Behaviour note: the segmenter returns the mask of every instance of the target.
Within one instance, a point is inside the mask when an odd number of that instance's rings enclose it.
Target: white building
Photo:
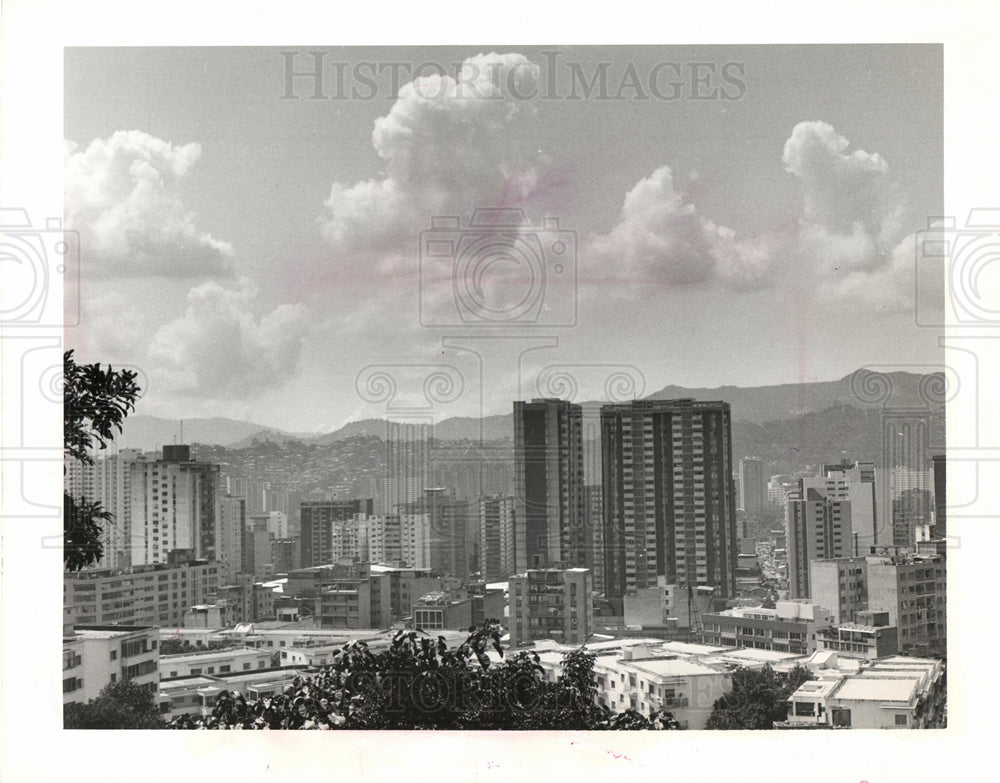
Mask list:
[[[216,560],[216,538],[221,511],[220,465],[191,460],[189,446],[166,446],[163,458],[153,461],[142,459],[131,463],[130,491],[131,523],[129,532],[133,565],[167,562],[167,554],[173,550],[189,550],[198,558]]]
[[[127,679],[155,694],[159,685],[158,628],[143,626],[65,626],[63,634],[63,703],[85,703],[97,697],[105,686]]]
[[[876,661],[870,666],[861,666],[857,673],[844,675],[835,671],[820,674],[820,679],[806,682],[789,697],[789,714],[784,726],[791,728],[811,728],[898,729],[931,728],[943,725],[945,692],[942,686],[944,667],[942,661],[895,656]]]
[[[161,656],[160,661],[161,676],[166,679],[189,676],[224,674],[265,669],[271,667],[271,655],[269,651],[245,647],[235,647],[226,649]]]

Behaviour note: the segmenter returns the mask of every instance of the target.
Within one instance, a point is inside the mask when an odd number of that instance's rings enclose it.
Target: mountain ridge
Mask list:
[[[876,410],[882,407],[934,407],[944,403],[945,377],[942,372],[919,374],[904,371],[868,374],[862,369],[837,380],[749,387],[729,385],[711,388],[668,385],[642,399],[669,399],[722,400],[730,404],[734,422],[743,422],[759,426],[845,405],[863,410]],[[384,419],[370,418],[348,423],[333,432],[323,433],[291,432],[257,423],[221,417],[182,419],[187,442],[244,449],[257,441],[281,444],[290,441],[324,445],[358,436],[386,437],[390,422]],[[450,417],[434,425],[434,436],[440,440],[503,440],[513,438],[512,412],[481,417]],[[120,447],[151,450],[180,441],[181,420],[134,414],[125,420],[124,431],[116,441]],[[604,403],[589,401],[580,404],[591,408]]]

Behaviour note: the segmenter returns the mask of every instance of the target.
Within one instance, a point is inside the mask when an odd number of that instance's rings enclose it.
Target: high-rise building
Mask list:
[[[247,519],[243,532],[242,547],[242,573],[260,579],[270,578],[275,574],[273,543],[273,536],[268,532],[266,518],[258,515]]]
[[[591,556],[592,541],[588,539],[585,523],[584,470],[582,432],[582,407],[564,400],[546,398],[514,402],[515,484],[515,563],[517,571],[557,565],[583,566]]]
[[[846,500],[833,500],[814,488],[800,489],[799,497],[792,496],[788,499],[786,509],[787,547],[789,583],[789,597],[794,598],[811,598],[810,562],[814,560],[847,557],[852,554],[851,535],[851,502]]]
[[[934,506],[935,512],[932,539],[943,539],[947,537],[947,509],[946,490],[947,486],[946,475],[946,454],[932,455],[932,464],[934,495]]]
[[[65,483],[66,490],[73,498],[101,502],[102,508],[112,513],[112,521],[105,525],[102,534],[103,553],[97,564],[98,568],[127,568],[131,566],[131,481],[132,475],[131,464],[142,456],[139,449],[123,449],[115,453],[96,458],[93,465],[87,465],[77,460],[67,460]]]
[[[402,513],[398,515],[400,562],[406,567],[417,569],[431,569],[431,520],[430,513]]]
[[[587,560],[586,564],[592,571],[593,588],[596,594],[603,595],[606,589],[605,582],[605,556],[603,511],[603,492],[601,484],[590,484],[585,486],[585,500],[586,528],[592,542],[590,549],[592,557]]]
[[[430,516],[430,567],[435,574],[454,576],[465,581],[472,571],[478,570],[477,562],[480,545],[478,504],[471,501],[454,499],[444,488],[427,488],[420,509]]]
[[[729,403],[686,400],[644,400],[601,407],[603,468],[605,585],[607,596],[620,606],[625,593],[657,585],[660,575],[669,583],[688,587],[705,586],[716,588],[722,598],[735,596],[735,574],[738,549],[731,451],[731,423]]]
[[[877,514],[876,470],[874,463],[845,461],[840,464],[824,464],[822,477],[807,477],[799,480],[803,489],[814,489],[831,500],[846,500],[851,502],[851,556],[866,555],[872,547],[880,543]]]
[[[766,487],[762,460],[756,457],[746,457],[739,460],[739,501],[738,508],[744,511],[749,519],[759,519],[762,515],[766,493]]]
[[[130,519],[131,559],[133,565],[167,562],[169,553],[174,550],[190,551],[198,559],[217,560],[217,536],[222,496],[219,465],[192,460],[188,445],[163,446],[163,458],[153,461],[138,458],[130,463]]]
[[[301,528],[300,536],[301,556],[301,566],[304,568],[331,563],[333,559],[333,523],[350,519],[356,514],[372,515],[373,511],[373,499],[352,499],[350,500],[328,500],[302,501],[300,510]]]
[[[480,567],[483,578],[487,580],[503,580],[515,572],[514,557],[515,501],[513,496],[505,495],[493,495],[479,499],[480,559]]]
[[[590,570],[581,568],[565,569],[534,569],[512,576],[509,581],[509,621],[510,645],[513,649],[525,642],[541,639],[551,639],[568,644],[584,644],[593,632],[592,587]]]
[[[235,581],[238,574],[242,573],[243,543],[244,530],[246,526],[245,499],[227,495],[221,499],[218,531],[216,536],[218,560],[222,567],[222,580],[228,584]]]

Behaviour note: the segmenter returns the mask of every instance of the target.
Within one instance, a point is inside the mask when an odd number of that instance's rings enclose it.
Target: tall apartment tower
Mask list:
[[[716,587],[723,598],[735,596],[735,573],[738,549],[732,464],[730,404],[724,402],[700,402],[685,400],[643,400],[601,407],[604,515],[605,595],[620,607],[625,593],[656,586],[658,577],[665,577],[667,584]]]
[[[234,583],[238,574],[243,573],[243,557],[244,529],[246,525],[246,499],[227,495],[221,499],[219,520],[216,538],[216,551],[217,559],[221,565],[221,577],[226,585]]]
[[[424,499],[411,510],[430,514],[430,567],[437,574],[454,576],[464,581],[468,578],[471,571],[478,570],[478,556],[480,545],[478,504],[471,501],[454,499],[445,487],[425,488]]]
[[[846,499],[851,501],[852,519],[852,534],[854,538],[855,555],[862,556],[868,554],[872,546],[890,543],[891,536],[880,535],[879,527],[878,490],[877,481],[881,480],[877,475],[875,462],[848,461],[839,463],[825,464],[823,468],[827,496],[836,499]]]
[[[98,564],[99,568],[126,569],[131,566],[131,491],[132,463],[141,458],[141,451],[137,449],[122,449],[117,452],[95,459],[94,465],[86,465],[76,460],[68,460],[65,481],[66,491],[75,498],[101,502],[103,508],[112,513],[112,523],[104,525],[102,536],[103,552]]]
[[[301,530],[300,534],[301,560],[302,569],[331,563],[333,558],[333,523],[349,520],[356,514],[373,515],[373,499],[352,499],[341,500],[302,501],[300,510]]]
[[[762,514],[766,493],[766,487],[762,461],[756,457],[747,457],[739,460],[739,501],[738,508],[742,509],[750,519],[759,519]]]
[[[933,539],[943,539],[947,537],[947,509],[946,490],[947,486],[946,475],[946,455],[942,454],[932,455],[932,465],[934,496],[934,520]]]
[[[129,529],[132,565],[167,563],[170,551],[181,550],[189,552],[199,559],[216,560],[218,556],[216,540],[220,518],[222,493],[219,465],[191,460],[190,446],[184,445],[163,446],[163,457],[158,460],[136,460],[130,463],[130,520]]]
[[[789,598],[811,598],[810,561],[849,557],[852,553],[852,526],[851,501],[839,500],[826,496],[821,490],[813,488],[801,488],[798,497],[790,497],[787,502],[786,514],[789,590]]]
[[[514,402],[515,468],[515,568],[519,572],[535,568],[585,566],[591,557],[593,545],[587,534],[586,525],[581,406],[563,400],[548,398]]]
[[[487,580],[503,580],[515,573],[514,556],[515,501],[513,496],[503,495],[493,495],[479,499],[480,563],[482,577]]]

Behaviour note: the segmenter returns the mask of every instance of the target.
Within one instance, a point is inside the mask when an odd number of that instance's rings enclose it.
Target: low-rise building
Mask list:
[[[858,622],[835,625],[817,629],[817,650],[826,650],[833,651],[845,656],[861,658],[871,660],[896,655],[899,649],[898,628],[889,625],[888,612],[859,612]]]
[[[72,609],[77,624],[108,625],[112,624],[166,627],[182,627],[184,612],[193,605],[207,603],[209,595],[217,591],[220,584],[221,564],[213,561],[191,561],[139,566],[124,571],[102,570],[86,570],[64,574],[63,586],[64,606]]]
[[[240,693],[248,700],[266,698],[282,690],[297,677],[308,673],[307,667],[296,666],[284,668],[272,668],[218,675],[193,675],[161,680],[157,699],[160,717],[166,721],[183,714],[196,714],[206,717],[212,713],[218,696],[223,690]]]
[[[413,608],[411,627],[425,630],[462,629],[481,626],[487,618],[502,620],[505,600],[502,590],[484,590],[473,592],[461,590],[448,592],[436,591],[422,596]]]
[[[389,590],[389,578],[384,574],[372,574],[361,578],[348,578],[332,580],[325,585],[315,601],[315,618],[320,628],[382,628],[391,626],[391,612]]]
[[[189,676],[225,674],[259,670],[271,668],[271,652],[258,649],[244,647],[162,656],[160,660],[161,676],[165,679]]]
[[[155,694],[159,683],[158,629],[148,626],[114,626],[79,625],[63,627],[63,703],[85,703],[97,697],[105,686],[127,679]]]
[[[597,683],[597,701],[619,713],[630,708],[648,716],[660,710],[671,712],[682,728],[703,729],[711,713],[715,701],[731,691],[731,673],[723,667],[710,665],[684,657],[657,654],[641,647],[625,648],[620,655],[598,657],[595,663],[595,675]]]
[[[936,728],[943,725],[945,718],[943,677],[944,667],[941,661],[894,656],[874,663],[853,674],[832,674],[805,683],[789,697],[790,710],[783,728],[831,728],[898,729]]]
[[[758,607],[739,607],[716,613],[703,614],[703,641],[708,644],[749,648],[807,655],[816,649],[816,628],[830,626],[833,621],[833,614],[822,607],[812,603],[792,601],[778,601],[773,609]]]

